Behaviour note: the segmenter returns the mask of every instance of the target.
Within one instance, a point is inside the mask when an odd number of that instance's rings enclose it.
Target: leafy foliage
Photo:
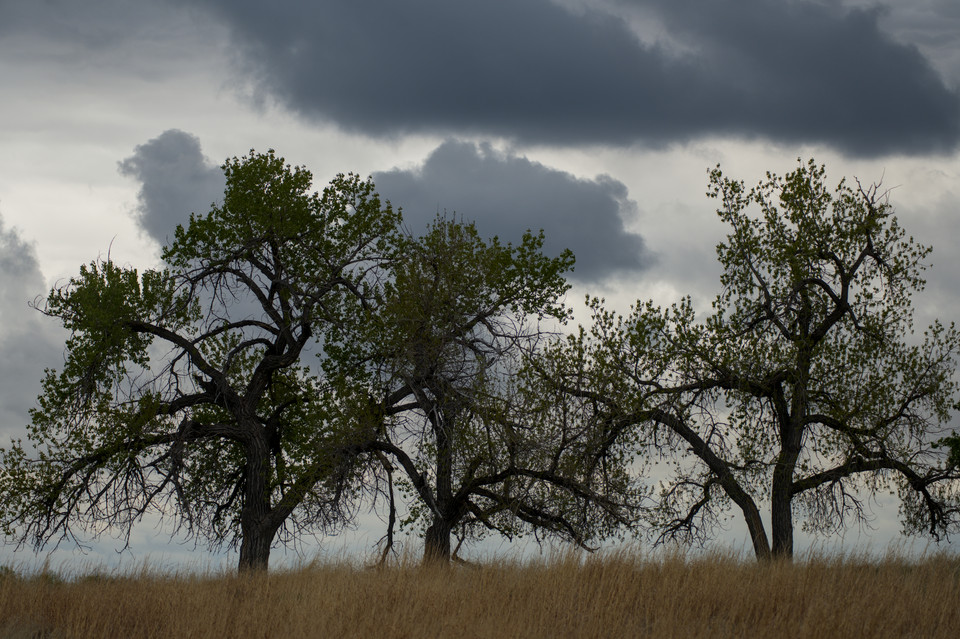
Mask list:
[[[356,439],[351,423],[338,408],[338,390],[320,379],[307,363],[344,323],[355,322],[376,303],[378,269],[394,255],[399,214],[381,203],[370,182],[353,175],[338,175],[322,193],[309,193],[312,177],[306,169],[289,166],[272,152],[227,161],[225,199],[205,216],[193,215],[162,253],[167,268],[143,272],[100,261],[81,268],[79,275],[51,292],[41,311],[60,320],[70,332],[62,371],[48,371],[27,438],[0,452],[5,478],[0,515],[8,531],[40,547],[53,539],[74,538],[75,529],[96,534],[116,525],[127,530],[148,511],[173,520],[189,534],[217,545],[239,545],[241,567],[265,567],[273,541],[294,542],[303,532],[318,533],[346,520]],[[325,366],[335,368],[336,362],[327,356]]]
[[[861,495],[894,488],[900,492],[906,528],[939,537],[957,526],[960,471],[955,461],[934,447],[957,405],[954,372],[960,337],[953,325],[932,324],[919,340],[913,335],[911,294],[925,285],[922,276],[930,250],[905,235],[879,187],[853,189],[843,182],[831,193],[824,185],[825,169],[811,161],[782,178],[772,174],[751,189],[712,170],[708,195],[720,202],[719,216],[732,230],[716,250],[724,273],[712,313],[700,321],[689,297],[666,309],[640,302],[625,318],[604,310],[602,300],[592,300],[593,327],[552,348],[545,376],[596,423],[606,424],[611,439],[626,437],[654,459],[673,460],[654,505],[644,507],[645,518],[656,538],[706,539],[731,505],[739,509],[746,520],[758,557],[792,554],[794,516],[800,516],[808,529],[825,534],[842,529],[848,516],[867,517]],[[772,547],[758,509],[765,501],[771,507]]]
[[[578,441],[564,439],[563,428],[543,421],[542,403],[518,382],[519,369],[546,333],[541,321],[563,322],[569,314],[561,299],[568,287],[562,275],[573,263],[572,253],[549,259],[541,253],[543,236],[527,233],[518,245],[482,240],[474,225],[439,217],[423,237],[409,240],[384,289],[388,302],[381,310],[369,336],[351,341],[371,349],[366,355],[368,381],[384,416],[377,446],[403,470],[401,486],[414,501],[406,524],[425,528],[426,558],[449,559],[451,534],[463,542],[493,530],[510,537],[532,531],[538,534],[556,534],[583,544],[598,527],[589,515],[617,516],[619,503],[583,465]]]

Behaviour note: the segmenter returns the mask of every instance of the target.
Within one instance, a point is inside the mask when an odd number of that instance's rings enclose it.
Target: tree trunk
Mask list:
[[[800,450],[799,429],[786,427],[781,429],[783,442],[781,451],[773,471],[771,491],[771,529],[772,557],[781,559],[792,560],[793,554],[793,528],[792,505],[793,477]]]
[[[256,570],[266,571],[268,567],[270,550],[276,527],[272,525],[270,515],[271,510],[268,480],[270,460],[268,444],[263,437],[255,436],[246,446],[247,455],[244,482],[243,503],[241,509],[241,542],[239,564],[239,571]]]
[[[243,526],[238,569],[240,572],[255,571],[267,571],[269,563],[269,556],[273,538],[273,531],[265,529],[265,527],[254,527],[250,529]]]
[[[800,446],[796,436],[792,432],[790,437],[781,451],[777,463],[773,468],[773,480],[770,492],[770,538],[774,559],[793,560],[793,473],[800,455]]]
[[[453,497],[453,451],[451,431],[456,426],[458,411],[454,403],[447,400],[446,390],[434,389],[434,393],[439,401],[439,408],[433,411],[431,418],[436,444],[436,487],[435,498],[439,512],[434,512],[433,524],[426,530],[423,563],[437,562],[450,563],[451,551],[450,537],[455,520],[451,517]]]
[[[449,563],[451,558],[451,543],[452,523],[443,519],[435,517],[433,523],[426,530],[423,560],[423,564],[434,563]]]
[[[770,547],[759,511],[751,500],[749,504],[749,508],[742,507],[741,509],[744,515],[756,557],[758,561],[767,561],[771,559],[771,552]]]
[[[771,518],[772,552],[773,557],[791,560],[793,556],[793,534],[792,501],[790,490],[790,482],[788,481],[785,486],[777,486],[779,482],[774,481],[775,488],[771,497]]]
[[[729,497],[741,510],[751,538],[756,557],[760,561],[768,561],[771,557],[770,546],[759,510],[754,500],[743,488],[726,468],[721,466],[719,470],[720,474],[720,484]],[[723,464],[713,455],[712,459],[717,464]],[[704,452],[704,457],[711,458]],[[703,451],[708,450],[704,444]]]
[[[803,428],[795,417],[788,418],[784,417],[780,426],[781,442],[781,450],[773,470],[771,490],[771,537],[773,557],[791,560],[793,556],[793,526],[792,507],[794,474],[800,454]],[[804,415],[805,407],[802,403],[805,396],[801,388],[794,392],[800,398],[793,401],[796,406],[795,415]]]
[[[802,428],[793,423],[789,423],[781,428],[782,447],[773,471],[771,491],[771,530],[772,552],[774,558],[793,559],[793,526],[792,507],[794,474],[801,447]]]
[[[775,400],[781,448],[773,473],[771,491],[771,531],[772,553],[774,558],[793,560],[793,525],[792,508],[794,473],[801,452],[806,415],[808,411],[808,382],[810,374],[813,347],[806,341],[810,333],[810,303],[805,293],[801,298],[802,302],[798,322],[804,341],[800,347],[788,410],[785,398],[781,393]]]

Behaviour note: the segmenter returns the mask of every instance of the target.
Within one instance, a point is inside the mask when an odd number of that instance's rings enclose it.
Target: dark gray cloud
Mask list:
[[[438,213],[445,213],[476,222],[480,233],[489,236],[497,235],[504,241],[518,242],[525,230],[544,230],[546,235],[545,251],[554,255],[566,248],[573,250],[577,259],[573,278],[585,282],[596,282],[616,273],[637,272],[649,264],[650,258],[641,236],[625,231],[624,220],[636,214],[636,205],[629,199],[626,186],[607,176],[584,180],[521,157],[497,152],[487,145],[448,141],[433,151],[418,169],[374,173],[373,178],[379,192],[403,209],[405,222],[415,234],[421,232]]]
[[[191,6],[206,5],[230,28],[244,66],[259,87],[302,114],[372,135],[390,136],[413,132],[494,135],[525,142],[556,144],[667,144],[705,135],[763,138],[786,144],[825,143],[854,155],[954,150],[960,140],[960,96],[948,87],[917,48],[894,40],[878,25],[879,11],[804,0],[610,0],[623,13],[639,8],[658,19],[671,39],[684,45],[679,53],[669,47],[643,43],[621,15],[599,10],[599,2],[582,2],[578,12],[546,0],[488,0],[470,3],[433,0],[276,1],[204,0]]]
[[[954,0],[915,0],[885,6],[880,19],[882,26],[887,29],[898,39],[916,45],[954,87],[960,85],[960,4]],[[871,4],[874,0],[850,0],[867,4]]]
[[[204,214],[208,212],[212,203],[222,199],[225,183],[223,172],[203,155],[199,139],[194,135],[171,128],[155,138],[136,147],[133,155],[119,163],[120,173],[138,180],[141,186],[138,196],[137,220],[142,229],[152,238],[164,245],[172,237],[177,225],[188,223],[190,213]]]
[[[63,40],[82,42],[92,47],[109,46],[125,35],[117,21],[125,21],[129,26],[129,19],[145,7],[122,0],[93,0],[82,5],[68,0],[3,0],[0,4],[3,18],[0,22],[0,36],[28,33],[32,35],[48,36]]]
[[[62,363],[64,336],[56,323],[28,306],[35,298],[48,292],[32,246],[24,242],[15,231],[6,229],[0,218],[0,381],[0,445],[4,445],[10,437],[22,435],[24,427],[30,422],[29,409],[34,406],[40,390],[44,368],[57,366]]]
[[[124,70],[142,73],[145,58],[169,68],[174,61],[189,57],[195,67],[198,28],[201,24],[196,13],[174,1],[158,0],[86,0],[79,2],[72,0],[0,0],[0,40],[9,39],[14,43],[5,53],[8,58],[43,59],[82,73]],[[207,28],[204,33],[209,41],[214,34]]]

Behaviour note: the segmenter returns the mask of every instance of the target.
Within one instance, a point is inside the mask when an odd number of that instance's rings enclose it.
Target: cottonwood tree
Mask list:
[[[296,542],[301,534],[322,532],[343,523],[356,492],[356,426],[345,413],[335,386],[326,384],[310,364],[338,326],[353,322],[375,302],[380,266],[393,255],[399,215],[377,197],[372,184],[353,175],[338,175],[322,193],[310,193],[312,174],[300,167],[292,168],[272,152],[227,161],[224,203],[176,230],[175,240],[163,250],[164,270],[140,271],[97,259],[38,305],[45,314],[60,320],[70,333],[62,371],[48,370],[25,444],[19,440],[0,452],[3,476],[0,513],[7,532],[38,546],[116,527],[127,531],[149,511],[175,522],[179,529],[214,546],[239,546],[240,569],[266,569],[272,544]],[[332,370],[336,363],[328,355],[323,364]]]
[[[386,305],[365,337],[350,341],[368,346],[365,364],[371,390],[369,404],[379,414],[376,436],[368,448],[385,456],[398,468],[412,499],[409,522],[423,527],[425,560],[451,560],[451,538],[472,539],[494,530],[509,537],[531,531],[537,535],[555,535],[584,545],[605,527],[624,522],[622,473],[604,473],[584,463],[589,444],[583,432],[556,420],[549,420],[517,381],[520,364],[544,335],[543,320],[563,321],[568,312],[561,300],[568,287],[563,275],[573,264],[572,253],[549,259],[541,253],[543,237],[527,233],[518,245],[482,240],[474,225],[439,217],[423,237],[410,239],[385,286]]]
[[[719,216],[730,228],[726,241],[718,245],[722,289],[706,319],[698,319],[689,298],[667,308],[639,302],[626,317],[604,310],[602,301],[592,300],[593,326],[549,349],[540,363],[540,372],[606,434],[608,443],[627,437],[652,460],[670,462],[655,505],[641,508],[655,539],[705,540],[729,508],[737,508],[745,520],[757,558],[792,556],[796,518],[809,530],[824,534],[841,530],[850,518],[868,518],[864,500],[888,490],[898,491],[905,530],[930,534],[935,540],[956,529],[960,496],[960,456],[948,454],[945,428],[957,407],[954,371],[960,339],[954,326],[935,323],[918,336],[913,333],[911,294],[924,286],[922,275],[930,250],[906,236],[879,186],[853,188],[842,181],[832,193],[824,184],[825,169],[812,161],[781,178],[772,174],[751,189],[722,175],[719,166],[711,172],[709,196],[720,201]],[[760,513],[765,503],[770,505],[769,534]]]

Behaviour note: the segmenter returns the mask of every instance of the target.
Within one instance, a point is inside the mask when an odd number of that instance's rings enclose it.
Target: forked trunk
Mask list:
[[[793,556],[793,522],[792,509],[794,473],[801,449],[802,427],[792,419],[788,420],[784,419],[781,429],[782,448],[773,471],[771,489],[771,537],[773,558],[791,560]],[[802,407],[796,410],[802,411]]]
[[[804,345],[799,352],[789,411],[784,408],[786,402],[782,400],[777,412],[778,425],[781,443],[781,449],[773,472],[771,490],[771,537],[773,558],[790,561],[793,557],[793,525],[792,506],[795,470],[801,453],[808,403],[808,381],[810,377],[812,351],[810,346]],[[810,317],[810,301],[803,294],[799,321],[804,335],[809,335]]]

